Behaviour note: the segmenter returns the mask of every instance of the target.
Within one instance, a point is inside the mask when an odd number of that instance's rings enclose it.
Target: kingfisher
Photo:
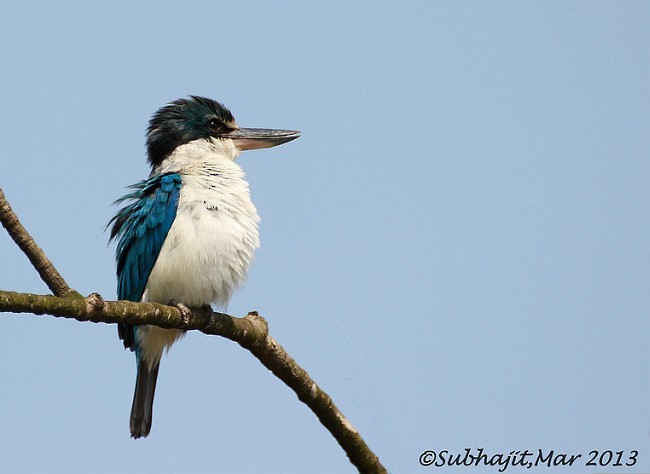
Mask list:
[[[153,302],[175,305],[186,315],[190,308],[213,304],[225,308],[235,290],[243,284],[259,243],[258,223],[260,219],[252,201],[244,172],[236,161],[242,151],[272,147],[298,138],[301,132],[290,130],[240,128],[230,111],[221,103],[204,97],[190,96],[169,103],[158,110],[150,119],[146,134],[147,159],[151,169],[149,178],[129,187],[131,191],[114,203],[124,205],[108,224],[111,228],[110,240],[116,239],[117,283],[118,299],[140,302]],[[133,438],[147,437],[151,430],[154,394],[163,351],[184,335],[184,331],[148,325],[118,324],[118,334],[125,347],[135,352],[137,368],[136,382],[130,417],[130,431]]]

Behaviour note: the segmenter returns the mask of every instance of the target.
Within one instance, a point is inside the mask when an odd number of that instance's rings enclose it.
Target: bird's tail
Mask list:
[[[150,432],[152,423],[153,405],[156,384],[159,368],[159,361],[150,371],[147,364],[140,360],[138,366],[136,383],[130,419],[130,425],[131,437],[135,438],[146,437]]]

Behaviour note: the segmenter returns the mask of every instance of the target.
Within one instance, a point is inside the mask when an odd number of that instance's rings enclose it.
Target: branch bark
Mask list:
[[[241,318],[213,311],[208,306],[193,310],[190,319],[185,319],[177,308],[155,303],[139,303],[127,301],[105,301],[99,294],[94,293],[85,298],[68,286],[63,278],[20,223],[0,190],[0,220],[16,243],[27,256],[54,295],[38,295],[0,290],[0,312],[25,313],[71,318],[81,321],[110,323],[151,324],[166,328],[174,328],[186,330],[198,330],[206,334],[225,337],[236,342],[249,351],[267,368],[294,391],[300,400],[312,410],[344,450],[354,466],[362,473],[386,473],[387,471],[356,430],[336,406],[331,399],[278,343],[269,335],[267,322],[254,311]]]
[[[57,296],[65,296],[72,291],[63,278],[23,226],[7,201],[1,188],[0,189],[0,221],[11,237],[14,241],[27,257],[53,294]]]

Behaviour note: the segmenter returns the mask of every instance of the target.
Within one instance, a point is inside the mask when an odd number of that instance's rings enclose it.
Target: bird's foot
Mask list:
[[[176,308],[180,311],[181,315],[181,320],[184,325],[188,325],[191,321],[192,313],[190,309],[182,303],[173,299],[169,301],[168,306],[172,306]]]

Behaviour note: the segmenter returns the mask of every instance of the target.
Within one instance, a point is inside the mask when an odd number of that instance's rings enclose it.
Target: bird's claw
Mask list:
[[[173,299],[169,301],[168,306],[172,306],[176,308],[180,311],[181,315],[181,320],[183,325],[187,325],[191,322],[192,312],[188,307],[182,303]]]

